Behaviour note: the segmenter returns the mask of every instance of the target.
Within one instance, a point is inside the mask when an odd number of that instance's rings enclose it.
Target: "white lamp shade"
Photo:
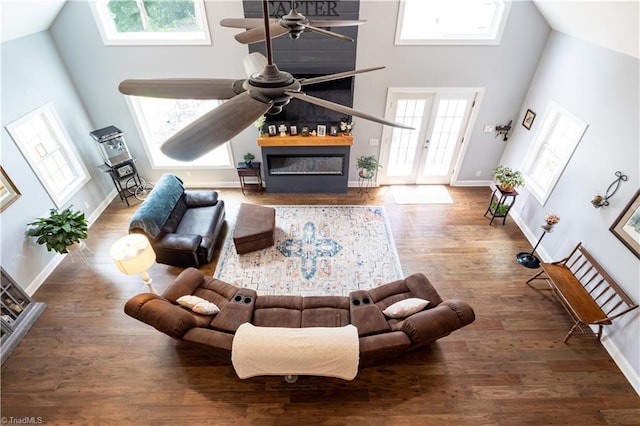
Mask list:
[[[147,238],[143,235],[134,233],[121,238],[112,245],[110,252],[112,258],[119,270],[125,274],[130,275],[140,274],[146,271],[155,263],[156,257],[152,247]]]

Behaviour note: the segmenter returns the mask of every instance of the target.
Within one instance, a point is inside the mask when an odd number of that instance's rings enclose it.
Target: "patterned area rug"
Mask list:
[[[347,295],[352,291],[371,288],[403,277],[399,260],[384,208],[380,206],[276,206],[276,243],[272,247],[240,255],[236,253],[233,241],[233,232],[235,217],[229,219],[230,229],[222,249],[214,277],[237,286],[251,288],[263,295]]]

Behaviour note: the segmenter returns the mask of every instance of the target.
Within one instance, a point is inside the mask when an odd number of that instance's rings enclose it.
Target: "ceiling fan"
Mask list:
[[[307,30],[334,38],[354,42],[352,38],[338,33],[320,28],[318,27],[339,27],[361,25],[367,21],[361,20],[320,20],[310,21],[302,14],[297,11],[296,7],[295,0],[291,0],[291,10],[279,19],[269,19],[270,38],[275,38],[288,33],[291,39],[298,39],[303,32]],[[246,31],[235,35],[235,39],[239,42],[245,44],[253,43],[265,40],[266,36],[266,30],[263,24],[263,19],[259,18],[236,19],[230,18],[220,20],[220,25],[224,27],[245,29]]]
[[[120,92],[126,95],[161,98],[184,99],[209,99],[228,100],[179,131],[164,142],[160,148],[165,155],[176,160],[189,161],[196,159],[231,139],[253,123],[264,114],[277,114],[293,98],[332,110],[394,127],[412,129],[412,127],[380,118],[333,102],[310,96],[300,91],[302,86],[334,80],[385,68],[380,67],[355,70],[306,79],[297,79],[287,72],[282,71],[273,63],[269,24],[267,0],[263,0],[263,10],[267,58],[257,52],[250,54],[244,61],[244,66],[249,78],[245,80],[209,78],[189,79],[130,79],[122,81],[118,88]]]

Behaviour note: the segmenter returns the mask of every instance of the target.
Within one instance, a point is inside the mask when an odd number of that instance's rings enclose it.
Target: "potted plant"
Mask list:
[[[362,156],[357,158],[357,167],[359,170],[359,176],[366,179],[370,179],[373,178],[377,169],[382,167],[379,163],[377,159],[372,154],[367,156]]]
[[[516,171],[508,167],[502,165],[498,165],[493,171],[493,177],[495,181],[499,184],[500,189],[506,192],[511,192],[515,188],[519,186],[524,186],[524,177],[520,171]]]
[[[259,135],[259,137],[262,137],[264,134],[264,127],[263,129],[266,120],[266,116],[262,115],[264,116],[259,117],[254,123],[254,126],[258,129]]]
[[[255,157],[252,153],[248,152],[243,157],[243,159],[245,163],[248,167],[251,167],[252,160],[256,158]]]
[[[88,222],[85,217],[84,212],[72,210],[72,205],[60,212],[56,209],[50,209],[50,213],[48,217],[39,218],[28,224],[31,228],[27,230],[27,235],[33,237],[37,237],[37,243],[41,245],[45,245],[48,251],[55,251],[62,254],[69,253],[68,248],[74,244],[78,244],[87,237]]]

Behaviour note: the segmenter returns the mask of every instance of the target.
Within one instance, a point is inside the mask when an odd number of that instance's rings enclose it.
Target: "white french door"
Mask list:
[[[449,184],[452,177],[477,93],[475,89],[453,90],[405,91],[391,89],[389,95],[387,117],[391,117],[395,121],[413,126],[415,130],[386,127],[383,134],[383,143],[381,155],[382,168],[379,172],[379,179],[381,184]]]

